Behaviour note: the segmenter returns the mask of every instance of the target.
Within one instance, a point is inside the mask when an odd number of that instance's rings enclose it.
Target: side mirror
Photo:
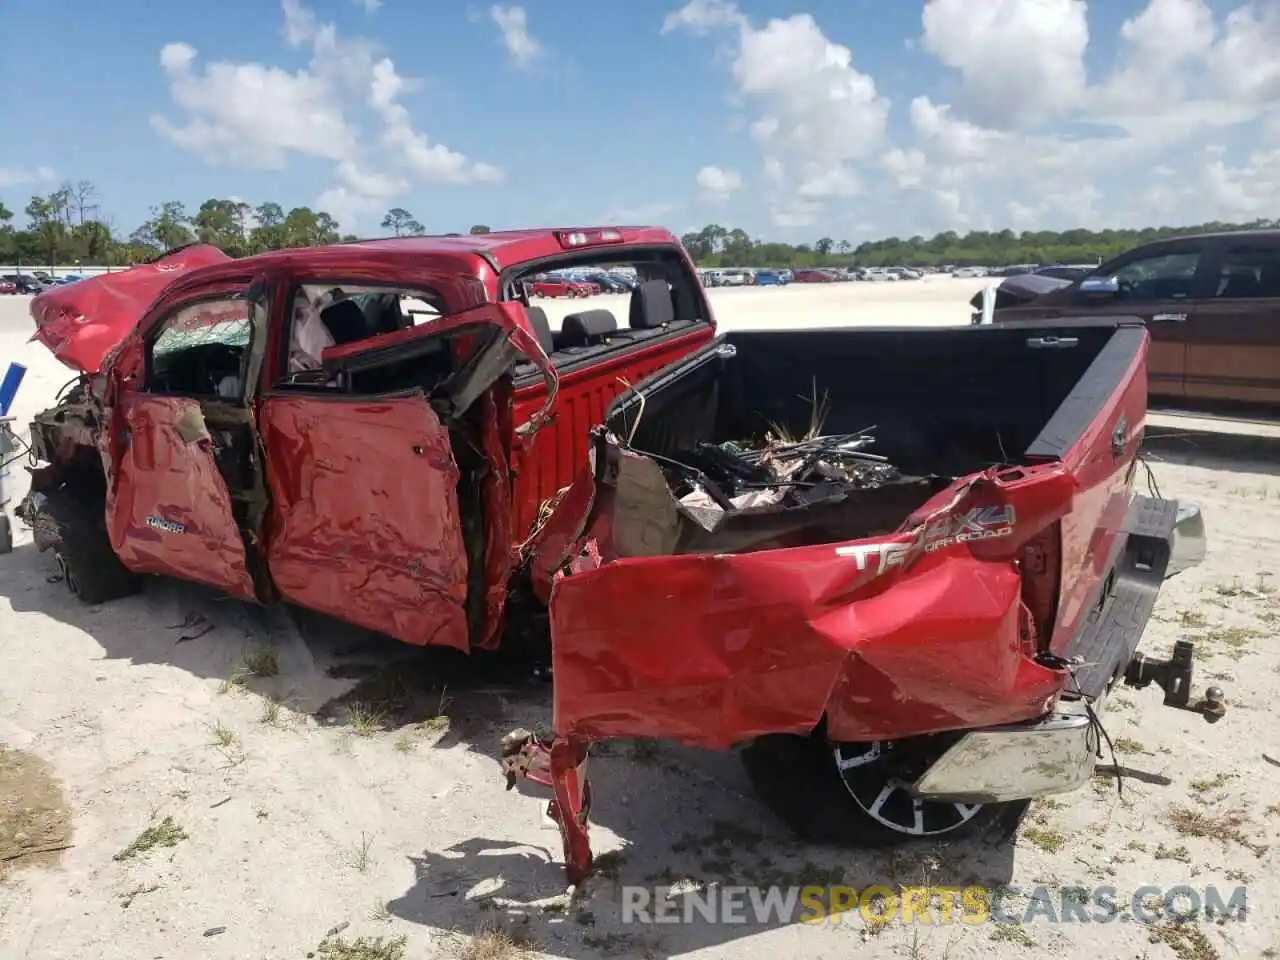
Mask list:
[[[1079,290],[1082,294],[1101,297],[1116,296],[1120,291],[1119,280],[1113,276],[1095,276],[1082,279]]]

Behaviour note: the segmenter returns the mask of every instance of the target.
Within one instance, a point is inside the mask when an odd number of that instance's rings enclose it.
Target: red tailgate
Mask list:
[[[703,746],[724,747],[764,733],[810,731],[826,713],[830,736],[838,740],[894,739],[922,733],[1027,719],[1044,713],[1062,688],[1063,675],[1033,662],[1034,642],[1014,558],[1027,540],[1070,511],[1077,484],[1061,463],[1037,468],[992,471],[958,481],[921,508],[891,537],[745,554],[662,556],[618,559],[589,569],[596,561],[578,560],[583,570],[557,580],[551,598],[556,733],[562,736],[670,738]]]

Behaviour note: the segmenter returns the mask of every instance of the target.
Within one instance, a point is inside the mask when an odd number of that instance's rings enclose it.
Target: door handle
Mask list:
[[[1079,342],[1078,338],[1068,337],[1047,336],[1030,338],[1026,339],[1026,345],[1033,349],[1069,349],[1078,346]]]

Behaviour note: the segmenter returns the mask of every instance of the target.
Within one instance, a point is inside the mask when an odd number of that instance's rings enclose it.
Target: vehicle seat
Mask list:
[[[605,342],[619,330],[617,320],[609,310],[595,309],[567,315],[562,322],[560,341],[563,347],[579,347],[599,344]]]
[[[543,308],[535,306],[527,306],[526,313],[540,345],[547,355],[552,354],[556,348],[553,334],[547,314]]]
[[[629,326],[634,330],[648,330],[661,328],[675,321],[675,307],[670,287],[666,280],[656,279],[641,283],[631,294],[629,313]]]
[[[336,345],[345,345],[368,338],[374,333],[364,312],[355,301],[344,299],[330,305],[320,312],[320,318]]]

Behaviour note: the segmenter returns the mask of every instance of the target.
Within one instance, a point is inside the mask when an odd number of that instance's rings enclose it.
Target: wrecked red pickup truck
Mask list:
[[[143,573],[201,582],[251,602],[289,601],[413,644],[488,649],[498,646],[509,587],[520,576],[549,503],[582,470],[590,426],[602,421],[608,403],[632,383],[710,342],[715,324],[691,262],[674,236],[662,229],[621,227],[497,232],[481,236],[407,238],[278,251],[237,260],[198,244],[146,265],[59,289],[32,301],[38,339],[82,375],[57,405],[37,415],[31,425],[32,489],[17,513],[32,526],[38,548],[53,551],[64,582],[87,603],[134,593]],[[552,268],[630,266],[641,281],[627,304],[626,328],[606,309],[567,315],[554,335],[545,313],[523,301],[526,277]]]
[[[1198,507],[1133,492],[1146,415],[1148,333],[1140,321],[1058,322],[1012,327],[734,331],[620,396],[593,435],[590,470],[571,490],[549,525],[571,529],[550,599],[554,693],[554,728],[546,737],[515,730],[501,745],[508,789],[524,778],[553,789],[549,813],[561,829],[571,882],[590,871],[588,745],[615,737],[665,738],[715,750],[744,745],[743,760],[762,797],[807,840],[864,844],[953,836],[1005,821],[1031,798],[1073,790],[1093,772],[1107,693],[1118,683],[1163,686],[1167,704],[1218,717],[1224,701],[1215,687],[1191,703],[1191,644],[1181,641],[1166,662],[1136,652],[1163,579],[1203,559],[1204,530]]]

